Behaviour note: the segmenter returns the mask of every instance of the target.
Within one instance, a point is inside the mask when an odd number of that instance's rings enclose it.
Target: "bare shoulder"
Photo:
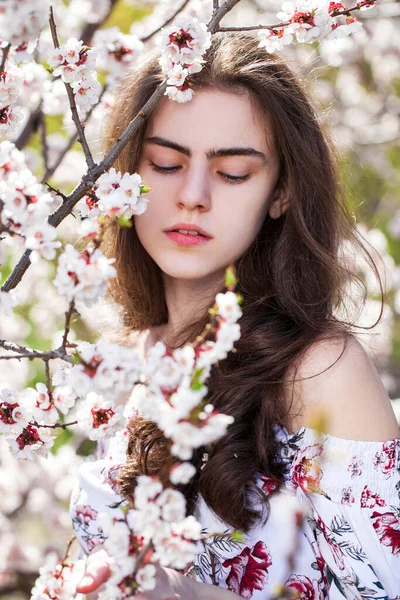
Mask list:
[[[385,441],[399,437],[400,432],[390,400],[375,366],[360,342],[351,335],[347,340],[324,340],[316,342],[310,346],[297,365],[297,370],[291,369],[287,376],[287,395],[291,418],[291,430],[295,431],[303,426],[314,427],[317,422],[322,422],[325,432],[335,436],[348,439]]]

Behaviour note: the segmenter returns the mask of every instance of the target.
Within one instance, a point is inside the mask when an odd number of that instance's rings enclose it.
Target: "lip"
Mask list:
[[[174,242],[181,246],[192,246],[205,244],[211,240],[211,238],[200,235],[196,235],[184,234],[174,231],[165,231],[166,235]]]
[[[181,229],[189,231],[196,231],[202,236],[206,238],[211,239],[212,237],[204,230],[198,226],[193,224],[185,223],[177,223],[171,227],[167,230],[165,230],[166,233],[173,232],[179,229]],[[188,235],[186,234],[179,234],[182,235]]]

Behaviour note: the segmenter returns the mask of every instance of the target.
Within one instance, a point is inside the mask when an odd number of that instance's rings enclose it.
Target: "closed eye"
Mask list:
[[[222,172],[217,173],[226,181],[231,184],[235,184],[243,182],[250,178],[250,173],[243,176],[235,176],[227,174]],[[181,166],[171,167],[163,167],[154,163],[153,161],[149,161],[153,170],[167,175],[172,174],[176,172],[182,168]]]

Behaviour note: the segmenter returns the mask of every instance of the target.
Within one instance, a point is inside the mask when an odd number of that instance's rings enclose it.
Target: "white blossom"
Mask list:
[[[163,488],[161,483],[156,477],[152,477],[144,475],[141,475],[136,478],[137,484],[135,488],[135,508],[140,509],[147,505],[149,501],[154,499],[162,492]]]
[[[54,445],[54,439],[50,436],[49,431],[45,428],[38,428],[30,424],[23,428],[21,432],[15,432],[10,434],[6,439],[8,441],[12,455],[16,458],[22,460],[30,460],[36,455],[46,457],[48,456],[48,450]]]
[[[14,0],[7,0],[3,1],[0,25],[0,39],[6,40],[16,46],[22,45],[30,41],[38,38],[40,31],[48,22],[48,16],[49,4],[48,0],[30,0],[30,3]]]
[[[265,47],[266,51],[271,54],[277,52],[282,51],[283,47],[292,43],[293,41],[293,33],[286,28],[282,28],[278,29],[266,29],[258,31],[258,36],[260,40],[259,47]]]
[[[17,128],[23,117],[22,112],[14,107],[6,106],[2,108],[0,106],[0,140],[5,138],[11,135]]]
[[[155,565],[149,564],[137,570],[136,577],[137,582],[139,585],[141,590],[151,590],[155,588],[156,582],[155,576],[156,574],[156,569]]]
[[[117,406],[109,400],[105,399],[94,392],[90,392],[84,401],[80,403],[77,413],[77,418],[80,426],[85,432],[91,440],[97,440],[105,436],[111,436],[122,426],[122,415],[123,407]]]
[[[97,182],[95,192],[98,199],[98,208],[103,212],[110,216],[122,216],[130,218],[131,216],[143,214],[146,209],[148,200],[141,196],[142,179],[138,173],[131,174],[127,173],[123,175],[118,171],[111,167],[109,172],[102,175]]]
[[[94,391],[103,396],[114,398],[118,393],[130,391],[139,379],[142,368],[142,360],[137,350],[110,343],[100,341],[96,344],[91,344],[87,342],[82,342],[77,345],[76,352],[77,364],[72,365],[68,363],[58,363],[52,379],[53,386],[69,386],[78,397],[85,397],[89,392]]]
[[[96,302],[99,298],[105,294],[108,280],[116,276],[115,268],[111,265],[116,259],[107,259],[100,249],[89,248],[80,253],[71,245],[67,244],[64,251],[59,258],[56,276],[54,283],[59,294],[66,296],[69,301],[74,299],[79,300],[90,306]]]
[[[11,62],[7,60],[5,67],[5,69],[2,73],[0,79],[0,107],[10,105],[15,103],[19,97],[24,80],[24,71]]]
[[[183,484],[187,484],[194,476],[196,472],[194,465],[188,462],[183,462],[171,468],[169,479],[174,485]]]
[[[73,81],[71,85],[75,96],[75,101],[78,107],[85,111],[87,111],[99,101],[99,97],[101,90],[100,82],[95,77],[91,76],[77,81]]]
[[[26,168],[25,158],[23,153],[17,149],[13,143],[9,141],[0,142],[0,170],[1,180],[4,181],[8,179],[11,173],[20,171]]]
[[[22,430],[28,422],[28,414],[21,404],[16,391],[5,388],[0,391],[0,433],[21,432]]]
[[[99,69],[104,70],[107,74],[107,85],[114,86],[121,82],[128,68],[134,64],[140,56],[143,50],[144,45],[136,35],[123,34],[117,26],[105,29],[99,29],[95,34],[93,41],[94,47],[98,53],[99,58],[97,62]]]
[[[20,396],[21,402],[28,412],[32,414],[34,419],[41,424],[54,424],[58,419],[59,415],[51,396],[50,392],[45,384],[40,382],[36,384],[36,389],[32,388],[27,388],[21,392]]]
[[[170,99],[181,103],[190,101],[194,93],[187,80],[189,75],[200,71],[204,62],[203,55],[211,45],[211,35],[204,23],[199,22],[197,18],[184,14],[180,14],[169,28],[163,30],[158,42],[161,48],[160,64],[162,71],[167,77],[167,85],[165,93]]]
[[[238,295],[231,291],[227,291],[226,293],[218,293],[215,300],[217,305],[218,314],[229,323],[235,323],[242,316],[242,312],[238,303]]]
[[[47,560],[45,565],[39,569],[40,574],[36,581],[31,593],[31,600],[71,600],[76,594],[76,582],[74,576],[74,565],[65,566],[56,561],[51,554]]]
[[[32,254],[30,256],[31,263],[37,261],[40,256],[48,260],[51,260],[55,258],[57,248],[61,247],[61,242],[55,239],[57,235],[57,231],[55,227],[45,222],[39,222],[27,226],[24,232],[26,239],[26,248],[33,250]]]
[[[76,400],[76,395],[70,386],[58,386],[54,388],[52,393],[54,405],[57,409],[65,415],[69,412],[70,409],[74,407]]]
[[[0,314],[5,315],[12,315],[12,309],[19,304],[19,301],[16,294],[15,290],[11,290],[10,292],[0,291]]]

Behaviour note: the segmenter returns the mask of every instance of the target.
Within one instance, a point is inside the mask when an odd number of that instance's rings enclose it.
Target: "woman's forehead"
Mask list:
[[[251,147],[264,153],[270,151],[270,143],[273,135],[268,135],[269,129],[267,121],[257,110],[247,94],[241,94],[208,90],[202,90],[196,92],[192,100],[184,104],[180,104],[163,98],[149,121],[146,137],[158,137],[173,140],[185,147],[206,152],[211,149],[227,147]]]

